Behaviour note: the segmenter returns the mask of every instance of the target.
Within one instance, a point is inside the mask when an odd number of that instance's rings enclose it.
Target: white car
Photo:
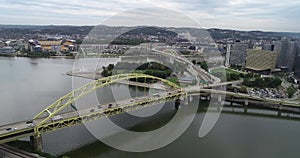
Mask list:
[[[17,128],[15,127],[11,128],[7,128],[6,130],[10,132],[13,131],[17,130]]]
[[[58,121],[63,119],[63,116],[59,115],[54,116],[51,120],[54,121],[52,122]]]
[[[33,121],[29,121],[27,122],[26,123],[27,127],[35,127],[35,123],[34,125]]]

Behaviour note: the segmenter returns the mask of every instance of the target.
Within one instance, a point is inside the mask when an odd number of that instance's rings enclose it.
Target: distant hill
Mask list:
[[[87,35],[93,27],[94,26],[51,26],[53,25],[45,26],[44,26],[24,25],[0,25],[0,38],[8,39],[15,38],[24,38],[29,37],[36,34],[41,34],[60,35],[69,35],[76,34],[83,35]]]
[[[208,31],[213,38],[213,39],[218,40],[226,38],[240,39],[242,40],[251,39],[255,40],[262,39],[272,39],[272,38],[276,39],[284,37],[296,38],[300,38],[300,33],[296,33],[280,32],[272,32],[254,31],[242,31],[234,30],[222,29],[210,28],[212,29],[208,29]]]
[[[83,36],[87,35],[90,31],[94,29],[94,26],[74,26],[60,25],[62,26],[52,25],[43,26],[35,25],[0,25],[0,39],[28,38],[31,36],[40,34],[59,35],[78,35]],[[279,39],[282,37],[300,38],[300,33],[276,32],[251,31],[243,31],[223,29],[212,28],[207,30],[213,38],[214,40],[218,40],[228,38],[239,39],[243,40],[248,39]],[[176,34],[161,28],[157,27],[143,27],[139,26],[133,27],[121,27],[123,26],[113,27],[101,25],[96,28],[101,29],[107,34],[113,35],[117,34],[117,30],[121,28],[124,30],[134,30],[126,32],[126,34],[131,35],[141,35],[139,34],[148,35],[153,35],[155,36],[160,35],[171,36],[175,36]],[[191,27],[190,30],[193,30]]]

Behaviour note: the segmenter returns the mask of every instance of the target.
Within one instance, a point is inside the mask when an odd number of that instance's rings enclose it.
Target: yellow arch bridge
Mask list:
[[[184,93],[180,87],[176,84],[167,80],[160,78],[144,74],[131,73],[129,74],[123,74],[102,78],[89,83],[67,94],[56,101],[42,111],[34,117],[32,121],[27,121],[7,125],[0,127],[0,144],[16,140],[25,137],[34,136],[39,142],[38,138],[40,138],[41,134],[46,132],[53,131],[63,128],[72,126],[80,124],[84,122],[104,117],[112,116],[114,115],[139,109],[152,105],[164,102],[169,100],[173,100],[180,97]],[[77,100],[94,91],[98,89],[123,80],[128,80],[130,79],[145,79],[143,80],[152,79],[161,82],[165,84],[169,87],[168,91],[161,93],[157,96],[153,96],[143,97],[120,101],[118,106],[112,103],[111,104],[101,105],[94,107],[81,110],[77,110],[73,103]]]
[[[296,108],[300,111],[300,107],[298,103],[292,103],[274,100],[266,99],[244,94],[222,91],[211,89],[200,89],[199,86],[193,86],[183,89],[176,84],[167,80],[160,78],[144,74],[130,73],[128,74],[123,74],[102,78],[89,83],[67,94],[59,99],[43,110],[30,121],[26,121],[5,125],[0,127],[0,144],[20,139],[20,138],[31,137],[37,150],[42,150],[42,145],[41,134],[47,132],[54,131],[63,128],[74,126],[88,121],[111,116],[143,108],[149,106],[180,98],[181,96],[194,95],[198,95],[202,93],[211,94],[225,95],[232,98],[238,98],[247,102],[249,101],[264,102],[271,104],[279,104],[281,109],[283,104],[285,108]],[[131,99],[119,101],[116,103],[110,103],[89,108],[81,109],[75,109],[74,102],[96,90],[114,83],[118,83],[125,80],[129,80],[131,79],[144,79],[145,82],[148,79],[159,81],[167,85],[168,89],[156,96],[138,97]],[[233,84],[233,82],[209,85],[207,88],[217,86],[222,86],[228,84]],[[145,86],[142,82],[140,86]]]

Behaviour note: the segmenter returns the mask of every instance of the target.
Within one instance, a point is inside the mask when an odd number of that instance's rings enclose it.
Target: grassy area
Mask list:
[[[300,102],[300,98],[298,98],[293,101],[295,101]]]
[[[179,85],[178,78],[168,78],[167,80],[176,84]]]
[[[231,69],[225,68],[213,68],[215,69],[211,69],[210,72],[213,75],[221,79],[223,82],[228,81],[233,81],[238,80],[244,77],[245,75],[245,74]]]
[[[121,74],[128,73],[124,70],[114,70],[113,73],[117,74]]]
[[[239,74],[248,74],[245,72],[238,71],[231,69],[226,69],[227,74],[228,73]]]
[[[237,74],[238,75],[242,73],[231,69],[225,68],[214,68],[213,70],[212,68],[210,72],[213,73],[223,73],[225,70],[226,74]]]

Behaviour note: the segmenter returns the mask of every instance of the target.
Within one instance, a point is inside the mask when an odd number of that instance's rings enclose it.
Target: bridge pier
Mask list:
[[[222,96],[220,94],[218,97],[218,103],[221,103],[222,101]]]
[[[277,115],[279,116],[277,117],[281,117],[281,111],[278,111]]]
[[[35,151],[42,152],[44,151],[43,145],[42,136],[30,136],[30,141],[33,146]]]
[[[184,104],[184,105],[188,105],[189,102],[189,98],[186,93],[183,98]]]
[[[245,104],[244,109],[244,113],[247,113],[248,109],[249,102],[248,99],[245,99],[244,106]]]
[[[175,104],[175,109],[178,110],[179,109],[181,100],[180,99],[176,99]]]
[[[247,106],[249,105],[249,103],[248,99],[245,99],[244,105]]]
[[[244,113],[247,113],[248,111],[248,107],[246,106],[244,106]]]
[[[281,113],[282,109],[283,108],[281,104],[278,106],[278,116],[281,117]]]
[[[191,96],[189,96],[189,103],[193,101],[193,97]]]
[[[231,95],[230,102],[231,107],[233,104],[234,97],[232,96]]]
[[[208,101],[210,101],[210,99],[211,99],[209,95],[206,97],[207,102]]]

